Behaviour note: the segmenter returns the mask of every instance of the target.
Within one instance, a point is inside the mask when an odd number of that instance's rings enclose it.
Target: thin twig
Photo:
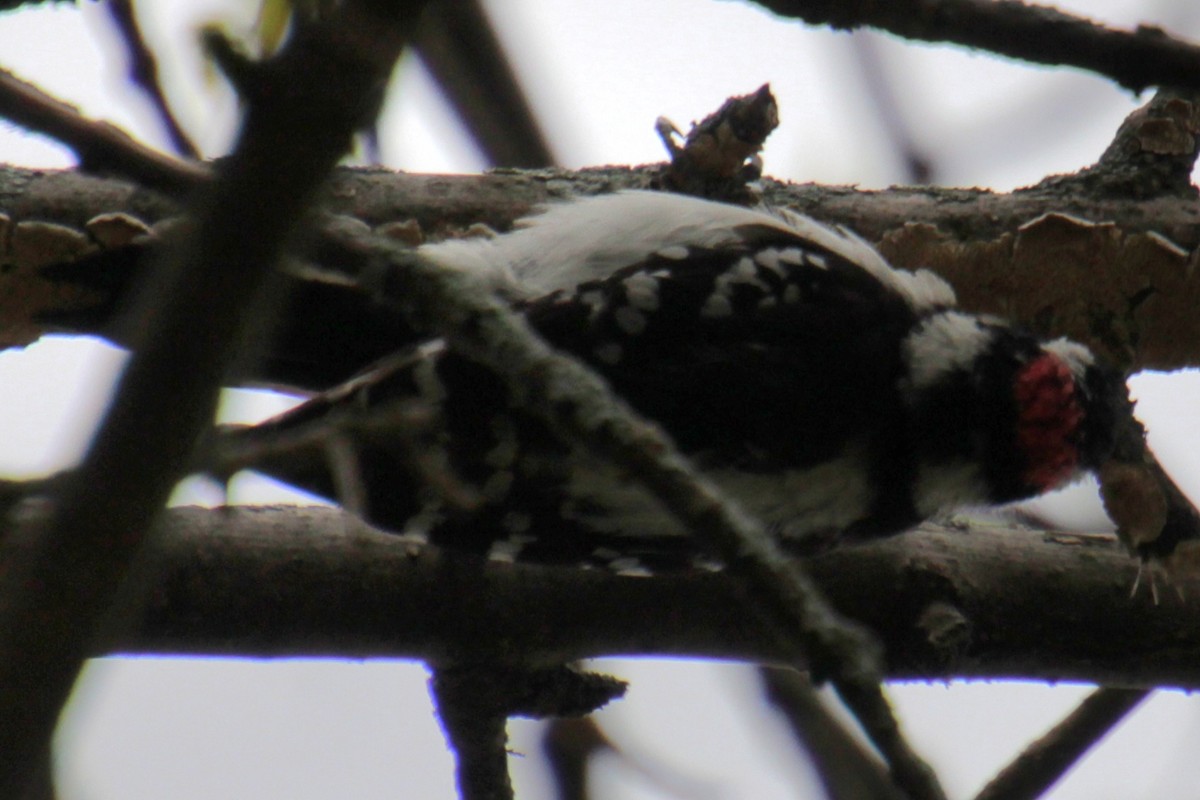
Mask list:
[[[1091,694],[1068,716],[1047,733],[1029,746],[1007,766],[976,796],[976,800],[1034,800],[1044,795],[1081,757],[1104,737],[1150,694],[1150,690],[1102,687]]]
[[[109,0],[107,4],[110,15],[126,47],[129,59],[130,76],[133,82],[147,97],[157,112],[176,152],[192,159],[199,158],[199,151],[183,129],[170,107],[160,82],[156,57],[145,40],[135,14],[131,0]]]
[[[794,669],[763,667],[760,673],[767,699],[789,724],[796,738],[813,763],[829,800],[902,800],[902,795],[892,783],[879,759],[866,751],[857,739],[849,735],[822,703],[807,676]]]
[[[1136,93],[1152,85],[1200,89],[1200,47],[1171,36],[1159,28],[1141,25],[1133,32],[1116,30],[1047,6],[1040,6],[1013,0],[903,0],[885,3],[863,0],[836,3],[831,0],[755,0],[759,4],[780,15],[840,29],[874,27],[911,40],[954,43],[1036,63],[1076,67],[1104,75]]]
[[[279,88],[270,104],[250,108],[242,136],[220,177],[197,203],[194,225],[154,272],[157,292],[148,292],[140,316],[145,334],[124,375],[109,413],[85,460],[47,510],[27,517],[3,541],[0,603],[0,797],[19,797],[47,749],[58,717],[94,637],[117,598],[123,594],[134,609],[151,576],[134,568],[170,491],[188,463],[198,433],[210,424],[226,365],[237,352],[250,323],[263,311],[268,278],[304,209],[363,121],[364,95],[386,78],[400,52],[410,19],[382,18],[351,2],[330,25],[296,38],[268,66]]]
[[[868,113],[872,113],[879,124],[879,129],[892,149],[901,159],[904,171],[903,182],[915,185],[936,183],[937,168],[926,148],[920,144],[899,101],[896,84],[892,79],[879,51],[879,43],[869,34],[857,32],[848,39],[870,102]]]
[[[349,445],[351,459],[356,448],[367,444],[385,442],[405,455],[407,468],[452,508],[467,510],[477,508],[482,499],[479,492],[454,473],[447,456],[434,435],[436,422],[429,408],[417,401],[401,400],[367,408],[356,408],[353,413],[337,413],[319,416],[300,426],[281,429],[271,427],[269,422],[251,427],[226,427],[201,450],[196,468],[223,480],[241,470],[258,468],[282,461],[294,465],[298,460],[316,465],[331,457],[331,450]],[[340,493],[337,498],[342,507],[355,509]],[[366,508],[365,500],[360,499],[358,508]],[[362,499],[362,490],[353,493]]]
[[[72,149],[86,171],[111,172],[131,178],[148,187],[177,195],[183,194],[198,187],[210,177],[208,169],[201,165],[177,159],[142,145],[111,124],[86,119],[73,107],[51,97],[38,88],[17,78],[7,70],[0,70],[0,116],[26,128],[55,138]]]

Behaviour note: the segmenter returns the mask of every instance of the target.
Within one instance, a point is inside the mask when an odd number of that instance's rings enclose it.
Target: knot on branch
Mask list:
[[[1051,176],[1033,188],[1064,188],[1101,195],[1139,199],[1166,197],[1194,198],[1199,193],[1190,180],[1200,148],[1200,94],[1161,89],[1148,103],[1131,113],[1122,124],[1112,142],[1094,165],[1069,176]]]

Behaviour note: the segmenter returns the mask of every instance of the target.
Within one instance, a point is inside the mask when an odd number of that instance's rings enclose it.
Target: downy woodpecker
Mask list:
[[[1021,500],[1064,485],[1100,465],[1111,451],[1114,414],[1129,413],[1122,380],[1081,345],[1067,340],[1042,341],[1000,319],[959,311],[951,287],[931,272],[896,270],[858,236],[785,210],[749,209],[671,194],[629,191],[556,204],[494,239],[457,240],[423,246],[422,254],[447,268],[474,270],[505,294],[548,342],[590,364],[638,411],[661,424],[686,455],[785,543],[804,549],[818,543],[895,534],[940,511]],[[367,520],[390,530],[424,535],[437,545],[523,560],[656,570],[686,567],[701,556],[682,528],[640,487],[610,466],[559,440],[538,417],[522,409],[495,375],[435,340],[382,361],[349,382],[238,436],[265,436],[344,409],[406,398],[424,403],[436,421],[428,446],[456,478],[476,488],[483,502],[469,511],[452,507],[413,471],[410,447],[373,440],[360,443],[356,453]],[[329,471],[280,457],[260,464],[262,471],[317,494],[338,499]]]

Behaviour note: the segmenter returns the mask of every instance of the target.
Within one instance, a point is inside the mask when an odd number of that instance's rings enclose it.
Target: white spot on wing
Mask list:
[[[689,254],[688,247],[681,245],[673,245],[658,249],[656,253],[659,257],[670,260],[682,260],[687,258]]]
[[[578,295],[578,299],[589,308],[589,319],[594,320],[604,308],[605,302],[603,293],[597,290],[589,290]]]
[[[643,273],[637,273],[625,279],[623,283],[628,301],[631,306],[642,311],[656,311],[659,307],[658,282],[653,276]]]
[[[614,311],[614,318],[617,325],[622,331],[631,336],[635,336],[641,333],[645,330],[647,324],[647,320],[644,314],[633,307],[627,306],[623,306]]]
[[[766,248],[755,253],[754,260],[760,265],[765,268],[776,272],[780,272],[780,254],[778,250],[774,248]]]
[[[797,247],[789,247],[783,249],[778,252],[778,259],[781,263],[793,266],[803,266],[805,262],[805,251]],[[780,271],[781,276],[784,274]]]
[[[729,284],[736,283],[754,286],[765,292],[771,288],[759,278],[755,261],[748,257],[742,257],[729,269],[717,278],[717,288],[728,293]],[[764,250],[759,253],[756,258],[764,253],[773,252]]]
[[[709,295],[701,309],[701,316],[708,318],[717,318],[731,316],[733,312],[732,304],[729,297],[725,294],[719,291],[715,291]]]

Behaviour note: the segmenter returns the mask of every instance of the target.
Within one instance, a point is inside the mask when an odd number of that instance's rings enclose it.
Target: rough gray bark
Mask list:
[[[646,578],[499,563],[464,564],[371,529],[345,512],[317,507],[251,507],[227,509],[174,508],[165,518],[154,556],[162,575],[145,616],[133,628],[110,631],[94,652],[295,657],[401,657],[441,663],[471,662],[543,666],[592,656],[638,654],[784,662],[793,655],[746,613],[741,589],[727,576],[711,573]],[[1090,535],[963,523],[947,527],[928,526],[894,539],[837,550],[809,561],[809,571],[837,608],[875,631],[886,644],[889,677],[896,679],[999,679],[1074,680],[1124,686],[1200,688],[1200,595],[1160,586],[1156,604],[1144,575],[1138,593],[1130,597],[1138,569],[1110,534]]]

